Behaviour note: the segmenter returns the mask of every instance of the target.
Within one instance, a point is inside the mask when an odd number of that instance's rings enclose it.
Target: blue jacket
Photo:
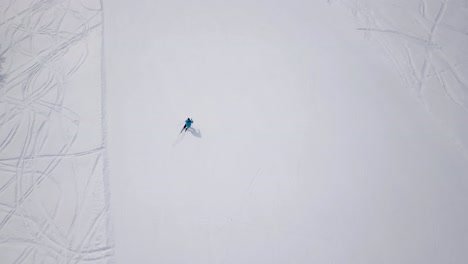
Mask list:
[[[189,119],[188,118],[185,122],[186,127],[190,128],[192,123],[193,123],[193,121]]]

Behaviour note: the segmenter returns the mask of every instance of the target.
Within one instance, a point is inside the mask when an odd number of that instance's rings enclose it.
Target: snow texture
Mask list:
[[[467,0],[229,0],[225,1],[207,0],[108,0],[0,0],[0,263],[6,263],[269,263],[339,263],[464,264],[468,258],[468,4]],[[195,121],[187,132],[179,133],[187,117]]]
[[[287,1],[215,1],[147,0],[135,4],[117,0],[106,6],[106,50],[106,67],[109,78],[109,151],[112,176],[112,206],[115,218],[116,259],[124,263],[407,263],[464,263],[468,258],[468,183],[466,87],[467,69],[466,1],[413,0]],[[177,136],[187,116],[193,118],[198,137],[191,133]]]
[[[16,263],[107,263],[113,259],[113,241],[110,234],[108,192],[108,186],[105,173],[105,150],[103,127],[101,78],[102,15],[101,4],[99,0],[75,1],[38,1],[0,1],[0,31],[2,66],[0,75],[3,82],[0,92],[0,258],[1,264]]]
[[[440,127],[468,158],[468,58],[467,54],[468,40],[468,2],[460,0],[431,0],[407,1],[403,0],[383,1],[351,1],[343,0],[342,2],[354,13],[359,22],[358,30],[366,32],[366,36],[378,44],[393,63],[407,86],[424,106],[427,111],[436,119]]]

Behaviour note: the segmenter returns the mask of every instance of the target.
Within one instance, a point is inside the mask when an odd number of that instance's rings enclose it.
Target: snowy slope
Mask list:
[[[468,45],[468,30],[466,21],[468,17],[468,3],[464,1],[384,1],[380,2],[370,1],[353,2],[344,0],[342,2],[355,14],[359,21],[357,30],[363,31],[369,39],[378,44],[391,60],[407,86],[425,108],[437,121],[440,127],[468,158],[468,80],[467,82],[468,68],[466,64],[468,60],[466,53]]]
[[[0,93],[0,263],[107,263],[113,259],[113,240],[110,235],[108,193],[108,187],[105,177],[105,146],[103,142],[101,83],[102,14],[100,1],[0,1],[0,56],[4,58],[0,74],[2,81]]]
[[[173,0],[109,1],[86,0],[74,1],[0,1],[0,263],[231,263],[465,263],[468,258],[468,162],[467,67],[468,3],[462,0],[440,0],[216,1],[212,0],[190,1]],[[194,119],[193,129],[182,135],[178,134],[187,116]]]
[[[448,87],[449,75],[457,74],[463,89],[466,65],[462,57],[466,36],[437,35],[453,29],[441,26],[443,19],[452,19],[449,25],[459,31],[467,24],[463,2],[445,2],[442,12],[434,1],[297,1],[142,1],[137,5],[114,0],[105,7],[107,72],[109,76],[110,162],[112,174],[112,203],[115,219],[116,257],[123,263],[461,263],[468,258],[468,211],[467,185],[468,163],[464,155],[466,116],[463,94],[454,95],[456,87]],[[187,133],[182,140],[176,142],[183,120],[192,117],[197,134]],[[419,16],[423,11],[431,35],[414,25],[412,14]],[[440,50],[454,54],[445,64],[430,62]],[[405,65],[407,53],[411,57],[412,65]],[[443,87],[432,87],[438,77]],[[404,31],[406,25],[414,31]]]

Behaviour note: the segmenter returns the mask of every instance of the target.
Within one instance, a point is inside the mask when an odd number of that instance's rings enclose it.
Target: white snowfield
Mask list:
[[[468,1],[458,0],[328,0],[254,1],[108,0],[0,0],[0,263],[279,263],[409,263],[466,263],[468,259]],[[186,117],[195,120],[188,132],[179,134]]]
[[[0,1],[0,55],[3,59],[1,74],[3,78],[0,91],[0,264],[16,263],[108,263],[113,257],[113,240],[110,236],[108,186],[105,176],[106,164],[102,122],[101,83],[102,9],[99,1],[36,1],[24,0],[12,1]]]

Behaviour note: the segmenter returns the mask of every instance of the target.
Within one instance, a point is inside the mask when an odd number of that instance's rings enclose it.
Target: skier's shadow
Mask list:
[[[192,128],[194,127],[190,127],[187,131],[191,133],[194,136],[198,138],[202,138],[202,135],[200,130],[198,129],[199,130]]]

